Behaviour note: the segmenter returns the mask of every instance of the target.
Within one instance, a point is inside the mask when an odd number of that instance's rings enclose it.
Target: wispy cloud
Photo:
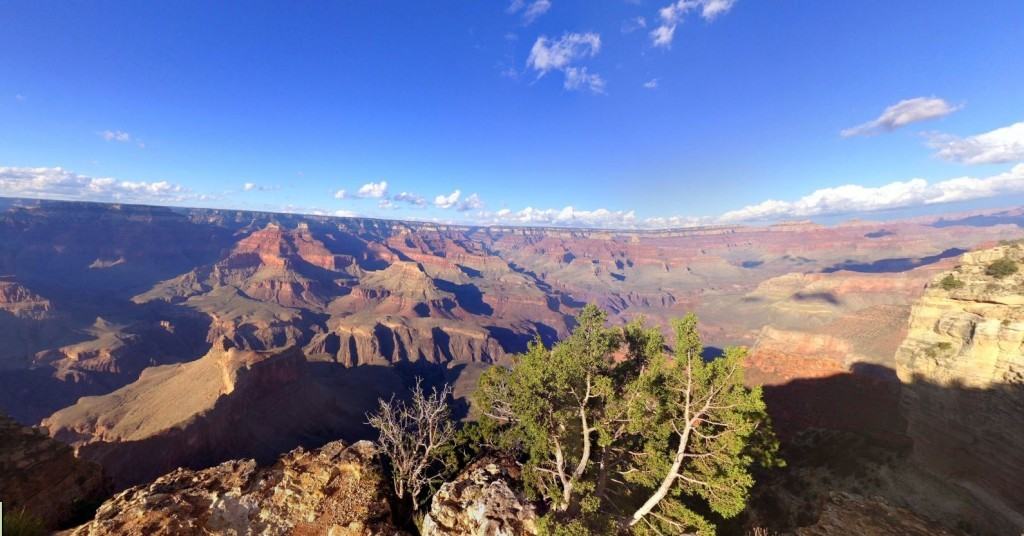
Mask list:
[[[936,150],[936,155],[941,158],[952,161],[968,164],[988,164],[1024,161],[1024,122],[1019,122],[1011,125],[973,136],[962,138],[946,134],[931,134],[929,141],[929,145]]]
[[[338,189],[333,195],[334,198],[340,200],[347,199],[351,198],[351,196],[346,189]]]
[[[726,13],[735,5],[736,0],[677,0],[659,10],[660,24],[650,32],[652,44],[657,47],[669,47],[673,40],[677,26],[683,22],[687,14],[691,12],[699,12],[701,17],[709,22]]]
[[[586,67],[567,67],[565,71],[564,88],[568,90],[574,90],[587,89],[594,93],[603,94],[605,89],[605,82],[601,75],[590,73]]]
[[[461,191],[458,189],[447,195],[437,195],[434,200],[434,205],[443,209],[448,209],[455,206],[458,202],[461,195]]]
[[[505,11],[511,14],[522,13],[522,19],[524,24],[528,25],[544,14],[549,11],[552,5],[550,0],[535,0],[528,2],[525,0],[512,0]]]
[[[258,191],[270,191],[279,190],[281,186],[269,186],[261,185],[251,182],[247,182],[243,184],[243,191],[247,192]]]
[[[878,187],[868,187],[852,184],[818,190],[795,201],[769,200],[723,214],[718,220],[725,222],[773,220],[856,213],[939,204],[1008,195],[1024,194],[1024,164],[1019,164],[1008,171],[985,178],[959,177],[930,184],[927,180],[919,178],[894,182]]]
[[[387,195],[388,185],[387,181],[381,181],[379,182],[370,182],[363,185],[359,188],[355,195],[360,198],[369,198],[378,199]]]
[[[622,23],[621,28],[621,32],[627,34],[647,27],[647,22],[645,17],[640,16],[638,17],[628,19]]]
[[[26,101],[27,97],[21,94],[17,94],[13,97],[17,102],[22,103]]]
[[[0,196],[72,200],[152,203],[161,204],[199,200],[209,198],[193,193],[182,186],[165,181],[152,182],[120,180],[107,177],[92,177],[71,172],[59,167],[0,167]]]
[[[643,87],[647,89],[655,89],[659,86],[658,85],[659,82],[657,78],[654,78],[643,83]]]
[[[135,143],[140,148],[145,148],[145,144],[143,141],[136,138],[127,132],[119,130],[105,130],[97,133],[101,138],[108,142],[129,143]]]
[[[586,67],[578,67],[573,64],[579,60],[594,56],[600,51],[601,41],[599,33],[567,33],[557,40],[542,36],[538,37],[531,49],[527,62],[527,67],[536,70],[539,78],[552,71],[562,71],[565,76],[564,88],[572,90],[587,89],[600,94],[604,91],[605,83],[600,75],[589,72]]]
[[[393,196],[392,199],[397,202],[403,202],[413,206],[421,207],[426,205],[427,203],[425,198],[421,196],[403,191]]]
[[[878,118],[854,127],[842,130],[840,133],[842,137],[848,137],[878,134],[884,132],[889,132],[914,123],[942,117],[957,111],[961,107],[952,105],[940,98],[932,97],[918,97],[910,99],[903,100],[886,108]]]
[[[127,132],[116,130],[105,130],[98,133],[98,135],[107,141],[113,141],[125,143],[132,141],[132,136]]]

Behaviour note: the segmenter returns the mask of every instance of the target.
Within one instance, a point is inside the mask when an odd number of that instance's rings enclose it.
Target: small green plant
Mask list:
[[[1005,257],[995,261],[988,265],[985,272],[988,275],[996,278],[1001,279],[1018,272],[1018,267],[1016,262],[1009,258]]]
[[[940,287],[946,291],[950,291],[964,287],[964,283],[952,274],[947,274],[940,282]]]
[[[14,511],[12,512],[4,512],[2,523],[2,534],[9,536],[42,536],[48,533],[45,527],[41,521],[27,512],[23,511]]]
[[[942,354],[946,353],[953,348],[950,342],[942,341],[944,342],[939,342],[931,346],[925,350],[926,355],[931,358],[935,358]]]

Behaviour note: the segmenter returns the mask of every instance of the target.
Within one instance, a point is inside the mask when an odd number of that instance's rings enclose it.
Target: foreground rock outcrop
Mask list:
[[[72,536],[124,535],[129,536],[167,536],[205,534],[315,535],[326,534],[334,536],[387,535],[403,534],[391,524],[385,482],[377,464],[375,447],[370,442],[359,442],[347,447],[343,442],[333,442],[313,451],[297,449],[284,456],[271,467],[259,468],[254,460],[235,460],[201,471],[178,469],[147,485],[131,488],[115,496],[100,507],[94,520],[73,530]]]
[[[896,354],[898,374],[903,383],[902,408],[908,422],[908,434],[913,441],[913,461],[968,492],[989,513],[992,520],[1001,519],[1007,531],[1019,533],[1024,529],[1024,359],[1024,274],[1018,273],[998,278],[985,272],[998,259],[1024,260],[1024,251],[1018,243],[966,254],[957,268],[937,277],[911,312],[908,336]]]
[[[76,458],[71,448],[66,445],[51,439],[36,429],[22,426],[0,413],[0,498],[7,513],[24,511],[49,527],[58,527],[79,516],[88,514],[88,509],[104,498],[107,492],[107,483],[98,465]]]
[[[537,516],[532,505],[512,489],[518,476],[518,469],[513,463],[491,458],[484,458],[464,470],[455,480],[443,484],[433,498],[430,510],[425,517],[421,531],[422,536],[461,535],[486,536],[516,536],[537,534]]]

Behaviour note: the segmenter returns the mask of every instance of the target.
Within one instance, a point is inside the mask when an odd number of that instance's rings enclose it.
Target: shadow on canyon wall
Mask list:
[[[876,364],[856,363],[845,373],[820,378],[792,380],[784,384],[764,386],[764,397],[788,467],[759,473],[749,509],[741,519],[749,526],[751,520],[780,531],[815,523],[830,491],[843,491],[868,496],[881,496],[891,503],[940,522],[963,533],[980,535],[1015,534],[1024,530],[1024,498],[1019,484],[1024,481],[1024,383],[1003,383],[987,389],[970,388],[959,384],[939,385],[916,376],[910,383],[901,383],[893,369]],[[898,482],[901,474],[932,476],[907,478],[917,486]],[[725,523],[734,529],[725,533],[741,534],[739,520]]]
[[[969,250],[958,248],[949,248],[935,255],[918,258],[896,258],[882,259],[868,263],[859,262],[850,260],[822,269],[822,273],[831,273],[839,271],[848,271],[866,273],[890,273],[905,272],[923,266],[933,264],[947,258],[958,257]]]

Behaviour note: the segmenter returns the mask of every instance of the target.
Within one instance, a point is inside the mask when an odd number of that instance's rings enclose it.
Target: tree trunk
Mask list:
[[[658,488],[652,496],[634,513],[630,522],[630,526],[635,525],[646,515],[667,495],[679,474],[680,469],[685,456],[688,439],[689,434],[693,423],[688,421],[682,434],[680,434],[680,442],[673,463],[665,477]]]

